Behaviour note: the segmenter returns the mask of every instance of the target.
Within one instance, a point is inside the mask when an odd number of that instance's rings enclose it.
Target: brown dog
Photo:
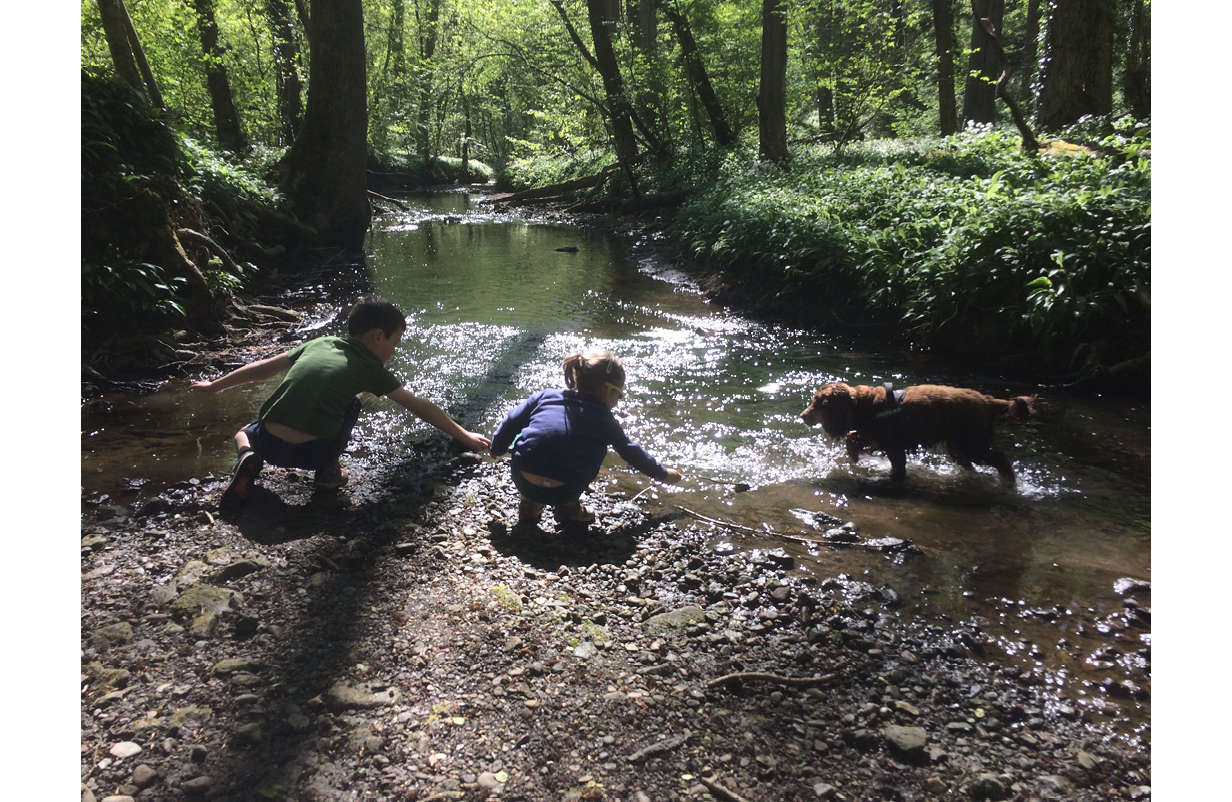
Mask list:
[[[854,462],[862,451],[882,450],[891,462],[891,476],[896,482],[905,479],[906,451],[944,442],[948,453],[957,463],[968,469],[975,463],[994,467],[1006,482],[1013,484],[1016,478],[1006,454],[992,448],[993,426],[997,418],[1024,419],[1034,414],[1035,395],[1002,400],[968,389],[937,385],[918,385],[896,392],[880,387],[834,383],[820,387],[800,417],[810,426],[820,423],[827,435],[844,439],[849,458]]]

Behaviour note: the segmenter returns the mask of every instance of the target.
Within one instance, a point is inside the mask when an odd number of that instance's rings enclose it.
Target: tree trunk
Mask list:
[[[628,164],[637,157],[637,146],[631,122],[630,109],[611,39],[610,29],[615,26],[615,19],[609,15],[610,10],[605,0],[586,0],[594,48],[595,63],[600,73],[606,94],[608,114],[612,129],[617,158],[624,164]]]
[[[121,7],[122,0],[97,0],[102,25],[116,74],[143,94],[145,93],[141,75],[138,69],[123,21]]]
[[[627,13],[632,34],[631,40],[637,56],[634,77],[637,104],[653,149],[660,149],[666,134],[663,116],[665,89],[661,78],[662,74],[658,49],[658,19],[655,0],[627,0]]]
[[[1035,93],[1032,84],[1036,75],[1038,56],[1038,41],[1040,30],[1040,10],[1041,0],[1028,0],[1027,6],[1026,25],[1023,35],[1021,53],[1021,73],[1018,96],[1022,98],[1025,105],[1030,109],[1034,108]]]
[[[759,156],[762,160],[782,161],[787,158],[786,116],[786,94],[785,89],[787,54],[787,31],[782,0],[762,0],[762,37],[760,78],[757,100],[759,124]]]
[[[223,64],[224,49],[219,43],[218,29],[215,14],[214,0],[192,0],[198,16],[198,31],[204,56],[207,82],[218,139],[222,147],[233,152],[242,153],[249,151],[249,144],[243,131],[239,116],[234,104],[226,70]]]
[[[993,123],[996,119],[996,96],[995,83],[1001,71],[1000,62],[989,43],[986,34],[978,22],[978,18],[988,18],[996,30],[1001,31],[1004,13],[1004,0],[972,0],[972,10],[977,19],[973,19],[970,46],[972,50],[968,63],[968,74],[965,85],[962,119],[979,123]]]
[[[415,137],[417,151],[426,164],[431,155],[430,138],[432,76],[433,70],[432,60],[434,56],[437,40],[440,5],[441,0],[430,0],[426,20],[420,20],[420,60],[418,73],[419,85],[419,97]]]
[[[686,17],[675,6],[663,5],[663,9],[672,25],[681,49],[681,53],[686,69],[686,74],[693,88],[697,93],[708,116],[717,142],[720,146],[728,147],[734,144],[736,139],[712,86]]]
[[[302,129],[279,166],[280,186],[301,221],[317,230],[320,244],[360,252],[371,217],[366,184],[367,111],[366,106],[366,57],[364,43],[362,0],[314,0],[309,35],[311,43],[307,106]]]
[[[141,92],[153,106],[164,108],[162,97],[130,18],[123,0],[96,0],[106,39],[117,75]]]
[[[954,77],[954,53],[953,20],[951,4],[952,0],[932,0],[935,49],[938,61],[938,92],[940,133],[944,137],[958,132],[958,127]]]
[[[1112,45],[1114,33],[1114,12],[1111,0],[1054,0],[1047,26],[1046,45],[1047,60],[1042,76],[1038,118],[1040,127],[1055,132],[1088,114],[1099,115],[1110,113],[1112,108]]]
[[[1133,6],[1128,23],[1128,44],[1126,48],[1125,67],[1122,84],[1125,101],[1133,115],[1140,120],[1148,118],[1151,112],[1150,93],[1150,58],[1151,38],[1150,34],[1151,18],[1150,4],[1141,0],[1133,0]]]
[[[286,0],[267,0],[267,13],[270,21],[273,41],[276,93],[280,121],[279,144],[287,146],[292,143],[302,121],[303,110],[302,99],[302,84],[300,78],[300,55],[295,40],[290,7]]]

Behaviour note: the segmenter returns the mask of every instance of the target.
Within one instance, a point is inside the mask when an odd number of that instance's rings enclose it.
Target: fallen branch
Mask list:
[[[518,203],[539,198],[554,197],[577,190],[598,186],[605,182],[617,165],[609,165],[596,174],[555,184],[514,193],[494,200],[503,203]]]
[[[369,197],[395,204],[401,211],[409,211],[408,207],[396,199],[382,195],[370,189],[367,190]]]
[[[717,782],[706,778],[701,778],[701,783],[710,791],[712,795],[727,802],[748,802],[745,798],[728,789]]]
[[[736,682],[753,681],[759,681],[774,682],[792,687],[814,687],[831,684],[839,678],[833,673],[826,674],[819,677],[809,677],[805,678],[789,677],[763,672],[739,672],[720,677],[707,681],[705,688],[711,689]]]
[[[635,763],[645,759],[646,758],[666,752],[676,748],[683,744],[689,738],[690,734],[687,730],[685,733],[665,739],[649,745],[633,753],[627,758],[628,762]]]

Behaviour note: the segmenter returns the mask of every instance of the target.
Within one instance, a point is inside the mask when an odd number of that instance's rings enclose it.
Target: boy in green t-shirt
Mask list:
[[[282,467],[313,469],[316,488],[335,489],[345,485],[349,476],[339,463],[361,409],[359,392],[388,397],[417,416],[477,452],[486,452],[491,443],[487,437],[465,430],[434,403],[414,395],[385,367],[405,332],[405,318],[392,303],[375,295],[360,299],[347,316],[348,337],[322,337],[306,342],[288,352],[243,366],[215,380],[195,382],[191,387],[211,395],[234,386],[287,374],[258,412],[257,420],[236,433],[237,461],[232,478],[221,498],[220,506],[246,502],[265,461]]]

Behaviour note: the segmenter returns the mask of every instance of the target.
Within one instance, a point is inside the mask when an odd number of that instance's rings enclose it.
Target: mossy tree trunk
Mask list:
[[[932,0],[935,50],[938,62],[939,129],[942,136],[947,136],[958,132],[957,108],[955,93],[953,20],[951,0]]]

